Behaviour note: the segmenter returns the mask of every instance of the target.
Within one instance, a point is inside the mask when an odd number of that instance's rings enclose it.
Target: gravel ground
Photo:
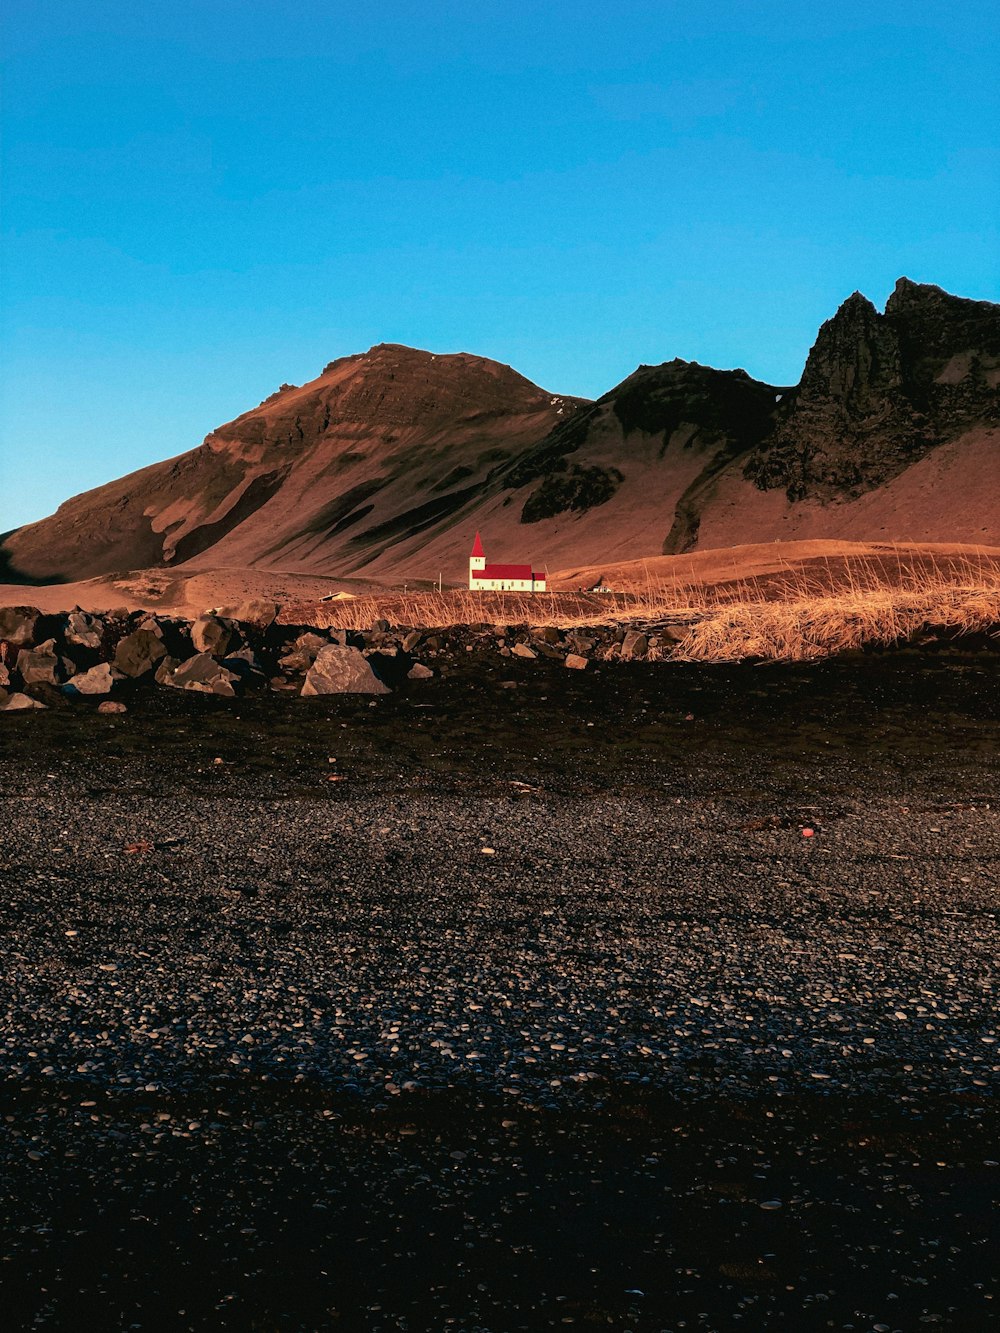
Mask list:
[[[3,731],[0,916],[5,962],[0,1004],[5,1309],[15,1328],[528,1330],[574,1324],[623,1330],[988,1328],[997,1325],[999,814],[996,668],[932,662],[783,673],[769,692],[752,672],[520,678],[513,691],[474,672],[383,702],[328,700],[271,712],[183,697],[146,715],[109,720],[78,711],[19,719]]]

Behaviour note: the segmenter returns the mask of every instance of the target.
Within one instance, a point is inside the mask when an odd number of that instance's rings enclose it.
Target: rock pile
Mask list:
[[[0,712],[44,707],[64,698],[138,697],[143,690],[157,686],[229,697],[264,691],[309,696],[344,693],[385,694],[408,681],[430,680],[438,671],[427,662],[434,659],[496,660],[497,655],[527,663],[549,658],[573,670],[585,670],[590,662],[666,659],[681,635],[663,627],[628,629],[610,626],[565,630],[554,627],[466,625],[434,630],[392,626],[380,618],[367,631],[280,624],[272,604],[253,603],[241,608],[245,619],[207,612],[193,621],[122,609],[99,613],[44,614],[31,606],[0,607]]]
[[[341,693],[384,694],[405,680],[429,679],[436,673],[413,658],[413,651],[422,635],[402,632],[394,637],[382,620],[368,633],[276,624],[274,604],[252,603],[243,608],[245,620],[206,613],[193,621],[120,609],[97,614],[76,609],[67,614],[48,615],[31,606],[0,607],[0,712],[44,708],[60,700],[90,696],[111,703],[110,696],[136,697],[144,690],[158,686],[230,697],[269,690],[306,696]],[[116,699],[114,709],[102,706],[101,711],[119,711],[127,707]]]

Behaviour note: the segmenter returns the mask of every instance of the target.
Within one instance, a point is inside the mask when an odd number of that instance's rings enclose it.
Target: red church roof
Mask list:
[[[533,572],[531,565],[505,564],[487,564],[482,571],[472,571],[472,579],[499,580],[532,580],[539,581],[545,578],[544,574]]]
[[[473,547],[471,553],[471,558],[484,557],[485,553],[479,532],[477,531]]]

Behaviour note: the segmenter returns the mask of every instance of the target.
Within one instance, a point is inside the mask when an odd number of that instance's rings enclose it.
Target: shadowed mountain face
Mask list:
[[[936,287],[916,284],[900,278],[882,316],[861,293],[854,293],[822,327],[788,411],[762,449],[747,462],[746,475],[764,490],[781,486],[792,500],[808,497],[833,498],[856,495],[890,481],[934,448],[976,425],[1000,425],[997,385],[1000,380],[1000,307],[953,297]]]
[[[740,370],[721,371],[678,360],[642,368],[594,403],[547,393],[505,366],[466,354],[441,356],[389,344],[332,363],[302,388],[286,385],[256,408],[210,434],[200,447],[70,500],[49,518],[0,538],[0,581],[56,582],[156,566],[189,569],[251,566],[378,579],[463,576],[471,532],[481,527],[493,558],[529,558],[558,566],[787,538],[1000,542],[1000,505],[988,480],[1000,470],[1000,308],[900,279],[883,315],[856,292],[820,330],[798,387],[765,385]]]

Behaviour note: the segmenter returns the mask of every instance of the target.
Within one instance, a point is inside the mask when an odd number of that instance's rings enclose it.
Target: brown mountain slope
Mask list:
[[[546,393],[508,367],[466,354],[439,356],[392,344],[330,363],[318,378],[301,387],[284,386],[258,407],[210,434],[199,448],[69,500],[52,517],[7,535],[2,551],[10,578],[36,582],[79,579],[146,567],[257,566],[351,573],[430,527],[444,527],[480,496],[496,469],[574,411],[579,401]]]

